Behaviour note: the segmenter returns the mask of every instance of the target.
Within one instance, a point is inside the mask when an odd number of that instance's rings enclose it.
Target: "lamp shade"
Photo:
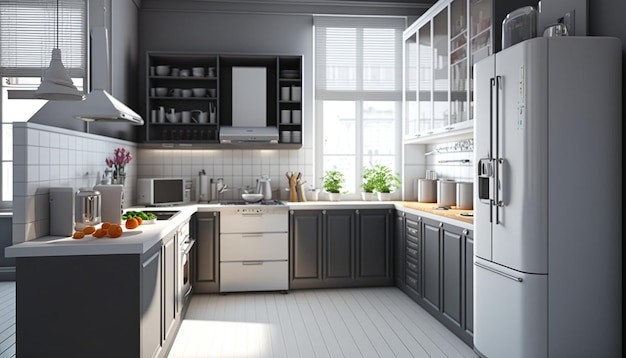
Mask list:
[[[56,48],[52,50],[52,58],[49,67],[45,72],[42,82],[39,87],[35,92],[35,97],[40,99],[57,100],[83,100],[84,96],[74,85],[61,60],[61,50]]]

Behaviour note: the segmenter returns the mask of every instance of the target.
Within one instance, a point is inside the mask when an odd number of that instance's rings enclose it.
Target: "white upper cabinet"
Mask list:
[[[425,143],[451,139],[456,136],[471,136],[473,128],[473,65],[478,61],[492,54],[500,49],[500,42],[501,24],[506,14],[524,5],[518,0],[495,4],[494,0],[440,0],[405,30],[403,38],[404,64],[403,95],[403,138],[405,143]]]

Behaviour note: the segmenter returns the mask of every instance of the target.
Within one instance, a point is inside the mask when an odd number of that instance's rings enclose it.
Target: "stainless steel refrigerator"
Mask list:
[[[474,68],[475,116],[474,123],[476,176],[474,188],[475,234],[474,261],[474,349],[479,355],[489,357],[621,357],[622,303],[621,237],[622,233],[622,125],[621,42],[616,38],[584,37],[540,37],[525,41],[505,49],[477,63]]]

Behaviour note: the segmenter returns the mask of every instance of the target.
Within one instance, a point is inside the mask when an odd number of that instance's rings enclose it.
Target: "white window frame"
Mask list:
[[[88,0],[58,0],[58,25],[57,21],[57,0],[0,0],[0,78],[2,82],[0,86],[0,138],[13,141],[4,137],[5,128],[15,122],[27,121],[28,114],[23,110],[11,114],[8,104],[3,101],[30,101],[28,113],[33,113],[47,102],[34,98],[34,93],[39,84],[21,84],[19,79],[32,78],[40,78],[49,65],[53,48],[60,48],[64,65],[79,90],[86,83],[87,55]],[[3,148],[0,144],[0,190],[4,190],[8,180],[13,187],[13,176],[3,172],[3,167],[14,160],[3,154]],[[12,199],[0,194],[0,210],[12,209]],[[21,27],[23,19],[27,19],[27,27]]]
[[[385,101],[395,101],[395,150],[394,171],[399,173],[401,178],[402,166],[402,75],[403,71],[402,60],[402,33],[406,25],[406,17],[391,17],[396,21],[402,21],[402,25],[396,32],[396,54],[395,65],[397,70],[395,74],[395,86],[393,91],[361,91],[363,81],[362,76],[362,56],[358,61],[357,81],[360,81],[355,91],[336,91],[320,89],[319,83],[315,83],[314,98],[314,111],[315,143],[315,173],[319,173],[315,179],[317,187],[322,188],[322,177],[324,173],[324,153],[323,100],[336,100],[355,101],[356,121],[356,135],[355,170],[354,175],[356,179],[355,188],[346,188],[350,191],[342,196],[345,200],[360,200],[361,169],[369,163],[363,163],[364,152],[363,133],[363,115],[362,111],[364,102],[380,100]],[[323,18],[332,22],[336,19],[338,25],[347,18],[351,22],[357,22],[361,19],[365,23],[374,18],[378,21],[384,17],[328,16],[316,16],[316,20]],[[316,73],[318,64],[317,59],[318,52],[316,41],[316,30],[314,25],[314,39],[313,43],[314,49],[314,79],[317,79]],[[399,200],[402,191],[399,187],[391,197]],[[314,20],[314,24],[319,22]]]

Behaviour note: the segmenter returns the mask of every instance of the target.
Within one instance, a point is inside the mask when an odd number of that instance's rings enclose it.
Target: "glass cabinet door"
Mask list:
[[[473,65],[477,62],[487,57],[493,53],[492,44],[492,28],[491,24],[492,2],[485,0],[470,0],[470,10],[469,8],[470,18],[469,28],[470,34],[470,61],[469,65],[470,73],[470,78],[474,79],[473,72]],[[470,83],[470,96],[469,100],[470,106],[470,119],[473,119],[473,92],[472,90],[473,84]]]
[[[403,85],[404,95],[404,124],[405,122],[404,136],[408,138],[418,133],[418,119],[417,96],[417,34],[415,32],[405,40],[404,49],[404,81]]]
[[[467,0],[454,0],[450,5],[450,17],[451,21],[450,28],[450,124],[452,124],[465,121],[469,119],[468,103],[468,71],[467,40],[468,36],[467,25]]]
[[[429,130],[433,128],[432,114],[433,112],[431,100],[431,95],[433,84],[433,53],[431,35],[431,23],[428,22],[418,30],[418,91],[418,124],[420,132]]]
[[[432,35],[433,46],[433,128],[441,128],[449,125],[449,98],[448,94],[450,81],[448,75],[449,70],[448,27],[448,10],[443,10],[436,15],[433,20],[433,37]]]

